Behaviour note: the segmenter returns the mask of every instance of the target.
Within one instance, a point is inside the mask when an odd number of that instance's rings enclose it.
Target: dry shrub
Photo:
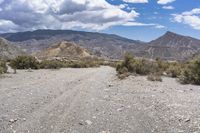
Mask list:
[[[200,57],[197,58],[192,60],[186,64],[184,69],[183,69],[179,78],[179,81],[184,84],[193,84],[200,85]]]
[[[180,76],[181,74],[181,70],[183,66],[182,66],[178,63],[171,63],[169,67],[166,71],[167,75],[173,78],[176,78]]]
[[[150,81],[157,81],[162,82],[162,79],[160,74],[152,74],[148,75],[147,79]]]
[[[37,59],[31,56],[19,56],[15,58],[16,59],[11,60],[10,65],[13,69],[30,69],[28,68],[34,69],[38,69],[38,64],[40,63],[36,60]]]
[[[0,60],[0,74],[6,73],[7,72],[7,68],[6,63],[5,61]]]
[[[149,75],[151,73],[157,73],[161,74],[167,69],[168,65],[169,64],[165,62],[158,59],[155,61],[150,61],[143,59],[135,59],[130,53],[126,53],[124,59],[125,60],[119,63],[118,64],[116,68],[117,72],[120,74],[122,74],[124,72],[126,73],[127,71],[124,70],[128,70],[128,72],[133,73],[141,75]]]

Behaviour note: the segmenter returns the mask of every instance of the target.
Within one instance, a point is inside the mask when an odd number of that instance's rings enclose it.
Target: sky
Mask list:
[[[0,0],[0,33],[15,32],[26,31],[30,31],[40,29],[49,29],[76,30],[96,32],[100,32],[104,33],[115,34],[128,38],[136,40],[146,41],[150,41],[162,35],[167,31],[171,31],[180,34],[194,37],[200,39],[200,0]]]

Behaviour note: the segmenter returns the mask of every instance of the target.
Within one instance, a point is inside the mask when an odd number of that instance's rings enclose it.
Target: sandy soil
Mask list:
[[[146,80],[146,77],[134,77],[132,76],[122,81],[116,78],[116,73],[114,69],[109,67],[102,67],[100,68],[78,69],[42,70],[37,70],[32,72],[20,71],[16,74],[7,74],[2,78],[0,78],[0,132],[3,133],[148,133],[152,132],[163,133],[200,133],[200,87],[191,85],[181,85],[171,78],[164,78],[162,82],[151,82]]]

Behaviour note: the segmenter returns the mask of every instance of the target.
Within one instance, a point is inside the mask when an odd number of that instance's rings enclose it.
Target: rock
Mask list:
[[[122,112],[122,110],[124,109],[121,108],[117,109],[117,111]]]
[[[165,91],[161,90],[160,93],[165,93]]]
[[[112,87],[114,85],[110,84],[109,87]]]
[[[85,125],[81,122],[77,123],[80,125]]]
[[[190,122],[190,119],[188,117],[186,120],[185,118],[185,122]]]
[[[169,75],[165,72],[163,72],[163,75],[165,76]]]
[[[15,123],[18,119],[17,118],[15,119],[10,119],[9,122],[11,123]]]
[[[89,120],[87,120],[85,121],[87,125],[92,125],[92,122]]]

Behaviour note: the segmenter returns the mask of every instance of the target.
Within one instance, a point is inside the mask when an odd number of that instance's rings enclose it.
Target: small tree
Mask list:
[[[5,61],[0,60],[0,74],[6,73],[7,72],[7,68],[6,63]]]
[[[10,65],[13,69],[38,69],[38,63],[39,63],[34,57],[30,56],[19,56],[15,58],[16,59],[11,60]]]
[[[180,78],[179,78],[182,83],[188,83],[200,85],[200,57],[198,58],[193,60],[189,62],[185,68],[182,72]]]

